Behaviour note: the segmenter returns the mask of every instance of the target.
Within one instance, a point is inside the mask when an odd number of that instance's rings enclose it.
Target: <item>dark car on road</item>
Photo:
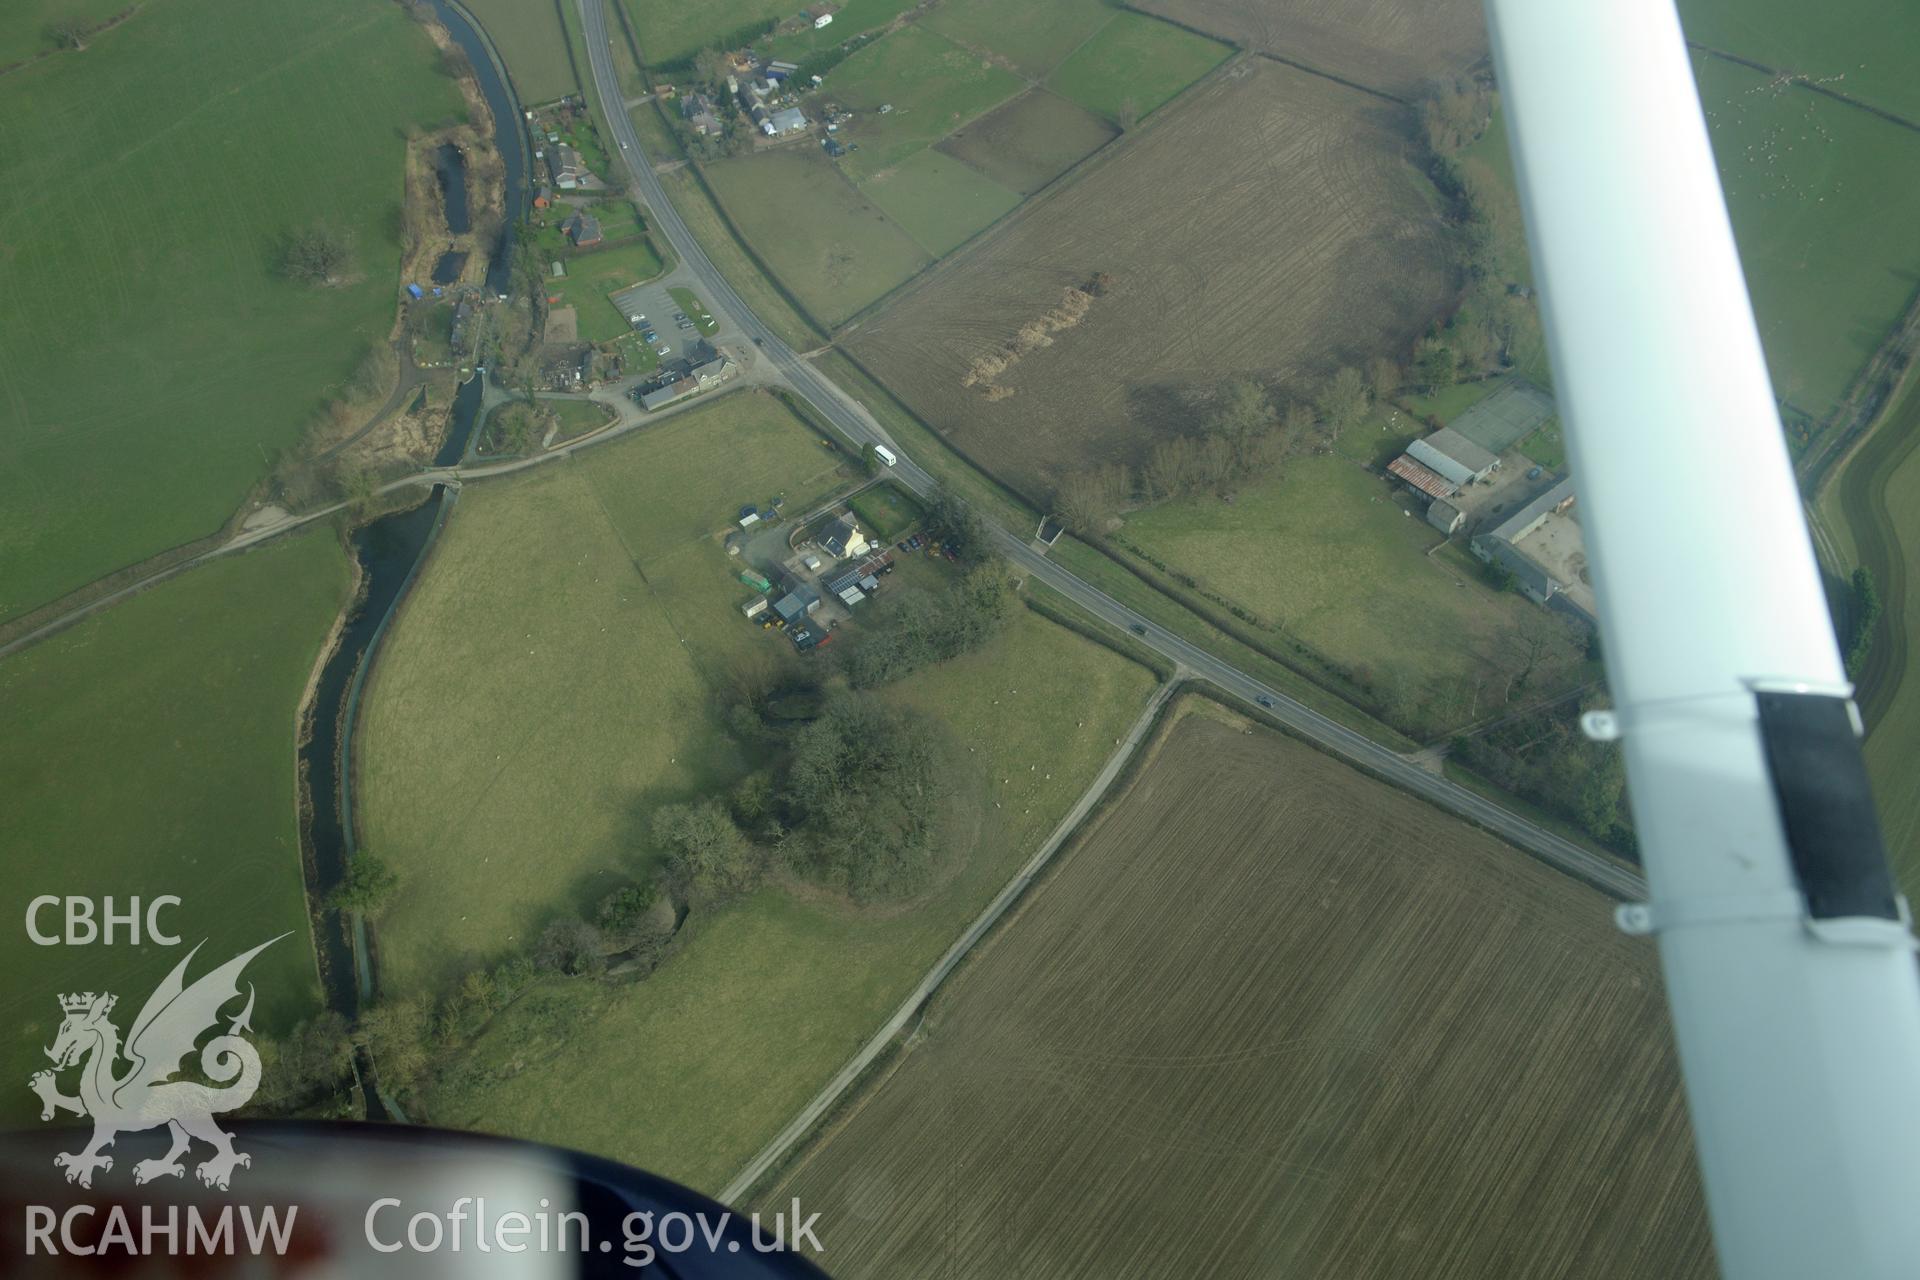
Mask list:
[[[1273,709],[1275,705],[1274,701],[1271,697],[1264,695],[1258,695],[1256,701],[1262,708]]]
[[[1134,634],[1138,636],[1144,636],[1148,633],[1145,626],[1138,623],[1134,623],[1129,625],[1129,630]]]

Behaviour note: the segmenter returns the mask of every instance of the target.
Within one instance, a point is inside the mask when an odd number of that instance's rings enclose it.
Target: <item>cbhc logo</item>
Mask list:
[[[43,895],[34,898],[28,905],[26,916],[27,934],[34,943],[42,946],[65,945],[84,946],[99,942],[105,945],[115,945],[117,928],[125,934],[120,940],[132,945],[140,945],[144,920],[146,938],[153,943],[165,946],[179,945],[181,937],[163,932],[159,922],[160,908],[180,905],[181,898],[164,894],[148,901],[143,915],[139,896],[128,899],[124,910],[116,913],[114,897],[101,898],[97,915],[95,901],[87,897]],[[45,909],[64,905],[64,933],[47,934],[41,931],[39,919]]]

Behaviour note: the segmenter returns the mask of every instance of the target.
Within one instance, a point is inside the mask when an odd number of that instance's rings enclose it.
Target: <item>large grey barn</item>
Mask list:
[[[1451,428],[1444,427],[1407,445],[1406,454],[1429,469],[1458,485],[1466,485],[1483,479],[1500,465],[1498,457]]]

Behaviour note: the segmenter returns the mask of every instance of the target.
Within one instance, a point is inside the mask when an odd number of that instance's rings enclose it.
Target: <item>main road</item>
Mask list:
[[[1229,694],[1262,706],[1290,729],[1402,788],[1466,818],[1576,878],[1624,901],[1645,896],[1645,880],[1629,867],[1584,848],[1439,775],[1258,681],[1219,657],[1158,626],[1035,550],[1028,540],[989,522],[1003,555],[1018,568],[1061,593],[1099,619],[1140,636],[1145,644]],[[932,493],[937,481],[906,456],[859,402],[801,358],[750,309],[706,255],[672,203],[641,148],[639,137],[623,107],[612,59],[603,0],[576,0],[587,39],[594,88],[635,195],[651,211],[653,223],[697,281],[710,310],[724,313],[795,392],[854,444],[885,443],[899,458],[891,477],[922,496]]]

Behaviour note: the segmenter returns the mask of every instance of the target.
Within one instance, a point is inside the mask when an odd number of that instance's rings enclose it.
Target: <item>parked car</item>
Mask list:
[[[688,318],[684,312],[676,312],[674,318],[678,321],[684,321]]]

